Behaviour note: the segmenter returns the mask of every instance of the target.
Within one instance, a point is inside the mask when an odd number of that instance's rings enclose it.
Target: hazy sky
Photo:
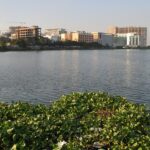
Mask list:
[[[44,28],[48,28],[61,27],[71,30],[75,31],[75,30],[98,31],[106,31],[107,27],[111,25],[124,26],[145,26],[150,28],[150,0],[0,0],[0,30],[5,28],[11,25],[20,25],[19,22],[24,22],[28,25],[38,25]]]

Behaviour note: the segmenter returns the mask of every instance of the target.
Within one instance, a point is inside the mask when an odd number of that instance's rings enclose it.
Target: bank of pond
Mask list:
[[[98,150],[96,149],[107,150],[111,149],[118,150],[149,150],[150,146],[150,114],[144,105],[136,104],[126,100],[126,98],[118,96],[113,96],[103,92],[88,92],[84,93],[72,93],[68,95],[64,96],[57,100],[52,103],[48,106],[41,104],[32,104],[25,102],[17,102],[9,104],[4,103],[0,102],[0,149],[3,150],[11,149],[12,150],[46,150]]]

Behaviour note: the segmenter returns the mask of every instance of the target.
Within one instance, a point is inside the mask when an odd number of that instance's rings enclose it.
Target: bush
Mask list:
[[[27,103],[20,102],[9,104],[0,103],[0,149],[3,150],[7,149],[18,150],[22,149],[29,150],[40,150],[44,149],[51,150],[53,149],[58,150],[60,149],[65,150],[88,150],[101,149],[105,150],[110,149],[118,150],[122,149],[149,150],[150,146],[150,115],[147,111],[143,105],[136,104],[129,102],[124,98],[119,96],[111,96],[106,93],[100,92],[92,92],[90,93],[73,93],[66,96],[62,96],[59,100],[55,101],[52,105],[47,106],[43,105],[34,105]]]

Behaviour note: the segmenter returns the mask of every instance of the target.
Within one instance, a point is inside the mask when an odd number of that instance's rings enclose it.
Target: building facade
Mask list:
[[[93,41],[100,44],[104,46],[113,46],[113,35],[112,34],[97,32],[92,32],[93,36]]]
[[[99,32],[92,32],[93,38],[93,42],[98,43],[100,43],[101,37],[101,33]]]
[[[127,41],[126,37],[114,35],[113,38],[113,47],[125,47],[127,42]]]
[[[30,27],[19,27],[12,29],[11,34],[11,39],[20,39],[35,38],[40,38],[41,36],[41,28],[40,28],[37,26],[34,26]]]
[[[144,37],[136,33],[126,33],[124,34],[117,34],[118,37],[125,37],[126,39],[126,45],[124,46],[133,47],[144,47],[145,45],[145,41]]]
[[[113,35],[112,34],[104,33],[100,33],[100,39],[101,37],[100,43],[101,45],[106,46],[113,46]]]
[[[81,31],[77,32],[72,32],[72,41],[81,42],[88,43],[92,43],[93,41],[93,37],[92,33],[88,33],[84,31],[81,32]]]
[[[44,34],[44,38],[45,37],[55,42],[62,40],[61,39],[61,34],[64,34],[68,32],[64,29],[62,28],[56,28],[54,29],[46,29]]]
[[[136,44],[139,46],[143,47],[147,46],[147,28],[145,27],[109,27],[107,31],[108,33],[116,35],[119,34],[126,35],[126,37],[127,37],[132,34],[134,34],[134,36],[137,36],[135,37],[139,36],[139,39],[141,39],[139,43],[141,45]]]
[[[70,32],[66,33],[62,33],[61,36],[61,41],[65,42],[66,41],[72,41],[72,33]]]

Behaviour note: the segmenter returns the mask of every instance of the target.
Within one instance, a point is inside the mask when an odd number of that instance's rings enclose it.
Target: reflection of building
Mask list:
[[[66,33],[68,32],[64,29],[60,28],[55,28],[57,29],[46,29],[44,35],[44,37],[48,38],[53,41],[60,41],[61,37],[61,34]]]
[[[87,33],[83,31],[84,32],[72,32],[72,41],[80,42],[91,43],[93,42],[93,35],[91,33]]]
[[[18,27],[14,28],[16,27],[10,28],[11,34],[11,38],[14,39],[20,39],[33,38],[37,38],[41,37],[41,28],[40,28],[37,26],[34,26],[30,27]]]
[[[107,32],[111,34],[118,35],[123,35],[128,38],[130,35],[130,39],[136,39],[138,38],[139,40],[140,41],[135,43],[137,43],[136,46],[146,46],[147,44],[147,28],[145,27],[109,27]],[[135,44],[131,44],[130,45],[130,46],[134,45],[135,47]],[[131,37],[132,34],[132,38]],[[130,42],[132,43],[132,41]],[[134,35],[134,38],[133,37]],[[128,43],[127,44],[128,46]]]

